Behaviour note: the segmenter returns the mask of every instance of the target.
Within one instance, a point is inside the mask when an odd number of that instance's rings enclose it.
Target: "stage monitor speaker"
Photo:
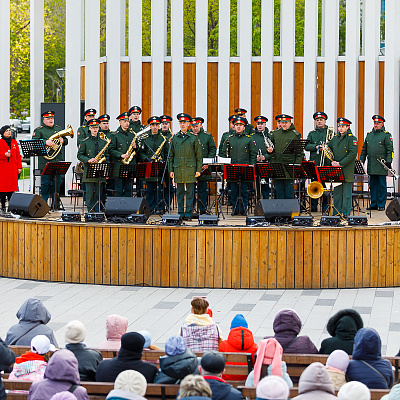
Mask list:
[[[392,221],[396,221],[400,220],[400,202],[398,197],[397,197],[393,199],[388,205],[385,212],[388,218]]]
[[[139,197],[108,197],[105,208],[105,213],[107,218],[114,217],[126,217],[132,214],[145,214],[148,218],[151,213],[150,207],[146,199]]]
[[[257,204],[255,208],[254,215],[257,216],[264,216],[267,222],[273,221],[281,219],[287,219],[292,220],[294,216],[299,215],[299,203],[297,199],[261,199]]]
[[[34,194],[18,192],[14,192],[11,197],[10,202],[9,200],[8,210],[13,213],[34,218],[39,218],[45,216],[49,212],[50,208],[46,202],[41,196]]]

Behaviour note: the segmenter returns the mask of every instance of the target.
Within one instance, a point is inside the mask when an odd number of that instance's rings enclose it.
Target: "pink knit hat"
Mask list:
[[[256,387],[260,379],[262,365],[271,365],[272,369],[271,374],[282,377],[283,376],[282,369],[282,357],[283,351],[282,347],[278,341],[272,337],[268,339],[264,339],[259,342],[259,347],[257,353],[257,359],[254,368],[254,384]]]

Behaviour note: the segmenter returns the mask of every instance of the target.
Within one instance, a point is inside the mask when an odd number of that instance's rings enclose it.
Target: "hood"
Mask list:
[[[390,393],[382,397],[381,400],[395,400],[400,399],[400,384],[396,384],[398,385],[394,385],[390,391]]]
[[[78,367],[78,362],[75,356],[71,351],[66,349],[61,349],[63,350],[56,351],[49,360],[44,376],[46,378],[56,381],[66,381],[72,384],[80,384],[80,377]]]
[[[352,357],[356,360],[377,360],[381,358],[381,341],[380,337],[378,333],[375,329],[371,328],[361,328],[357,333],[354,339],[353,353]]]
[[[160,370],[170,377],[177,379],[182,379],[186,376],[195,372],[198,366],[198,360],[195,354],[189,349],[182,354],[171,356],[164,356],[160,357]]]
[[[119,389],[114,389],[109,392],[109,393],[106,398],[108,400],[146,400],[145,398],[133,392],[123,390]]]
[[[254,346],[255,342],[254,343],[254,338],[252,332],[248,329],[240,327],[236,327],[238,328],[231,329],[229,333],[227,341],[232,346],[239,351],[243,351],[249,349]]]
[[[106,324],[106,336],[107,340],[120,340],[122,335],[126,333],[128,325],[128,319],[118,315],[110,315],[107,317]]]
[[[190,314],[186,317],[185,322],[188,326],[194,324],[200,326],[208,326],[214,323],[212,318],[207,314]]]
[[[309,392],[317,390],[324,391],[334,395],[334,386],[324,365],[318,362],[316,362],[308,366],[301,375],[299,381],[298,390],[299,394],[303,394]]]
[[[340,311],[330,318],[327,324],[327,329],[329,333],[332,337],[336,336],[343,340],[352,340],[359,329],[363,328],[363,322],[362,318],[358,312],[352,309],[345,309]]]
[[[230,329],[233,329],[239,327],[248,328],[248,324],[245,318],[242,314],[237,314],[233,319],[231,323]]]
[[[76,400],[76,398],[73,393],[66,391],[62,391],[64,392],[60,392],[51,397],[51,400]]]
[[[43,304],[41,300],[32,298],[30,298],[24,302],[18,311],[16,315],[20,321],[33,322],[40,322],[46,324],[51,320],[51,314]]]
[[[273,323],[273,329],[275,333],[285,332],[288,331],[292,331],[297,336],[301,330],[302,324],[299,316],[294,310],[290,309],[282,309],[276,316]]]

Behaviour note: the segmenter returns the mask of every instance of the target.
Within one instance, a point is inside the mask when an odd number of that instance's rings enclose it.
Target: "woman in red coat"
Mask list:
[[[6,197],[9,201],[13,192],[18,190],[18,175],[22,170],[22,165],[20,153],[17,141],[12,139],[10,126],[7,125],[0,128],[1,139],[0,140],[0,198],[2,211],[5,211],[5,207]]]

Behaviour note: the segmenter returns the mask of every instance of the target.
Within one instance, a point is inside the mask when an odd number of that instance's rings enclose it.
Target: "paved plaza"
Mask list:
[[[382,341],[382,354],[392,356],[398,353],[400,345],[400,288],[374,289],[277,290],[188,289],[121,286],[108,286],[29,281],[16,279],[0,278],[0,297],[2,305],[0,313],[0,333],[3,340],[9,327],[17,322],[16,313],[22,303],[29,297],[34,297],[42,300],[52,315],[52,319],[48,324],[55,332],[59,346],[64,346],[64,326],[74,318],[83,322],[87,329],[86,344],[95,347],[105,339],[105,321],[108,314],[119,314],[128,318],[130,331],[147,330],[151,333],[154,343],[163,349],[168,337],[177,333],[190,309],[190,302],[193,295],[207,295],[215,320],[220,326],[225,339],[227,336],[232,318],[238,313],[242,313],[246,318],[257,342],[264,336],[273,334],[272,324],[275,314],[283,308],[291,308],[297,311],[303,322],[303,329],[301,334],[308,335],[319,349],[322,340],[327,337],[326,323],[330,316],[344,308],[354,308],[360,313],[364,321],[364,326],[374,327],[380,334]]]

